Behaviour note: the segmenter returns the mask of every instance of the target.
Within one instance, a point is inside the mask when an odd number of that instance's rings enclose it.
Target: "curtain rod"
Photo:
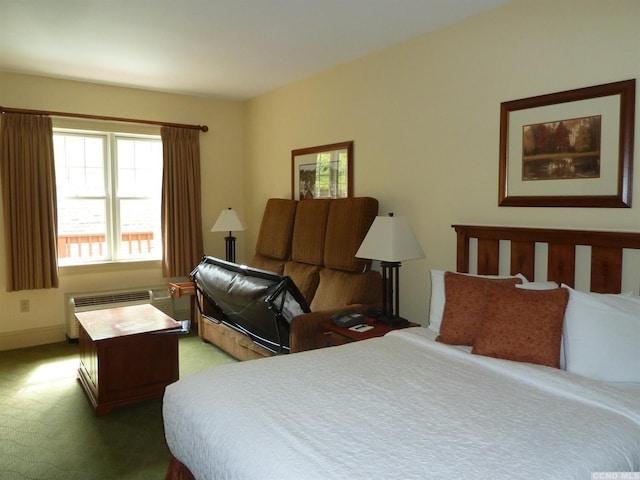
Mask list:
[[[94,120],[111,121],[127,123],[131,123],[163,126],[184,128],[201,130],[203,133],[208,131],[208,125],[196,125],[172,123],[148,120],[143,120],[115,117],[83,114],[59,112],[51,111],[23,109],[0,107],[0,113],[15,113],[39,115],[47,115],[59,117],[67,117],[80,118]]]

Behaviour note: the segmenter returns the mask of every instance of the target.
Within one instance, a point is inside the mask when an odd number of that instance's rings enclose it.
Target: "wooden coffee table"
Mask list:
[[[181,324],[151,305],[139,305],[75,313],[79,323],[79,344],[80,356],[79,379],[92,404],[96,415],[108,414],[113,408],[144,401],[162,396],[167,385],[178,380],[179,376],[178,347],[178,334],[166,332],[180,328]]]

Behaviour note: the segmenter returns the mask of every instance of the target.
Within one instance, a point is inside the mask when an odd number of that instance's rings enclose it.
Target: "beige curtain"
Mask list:
[[[53,145],[52,123],[50,117],[26,114],[3,113],[1,118],[0,135],[0,165],[4,219],[6,267],[6,291],[12,291],[51,288],[58,288],[57,248],[57,207]]]
[[[161,227],[163,243],[163,277],[187,276],[199,262],[203,254],[202,220],[201,215],[201,184],[199,134],[199,130],[171,127],[162,127],[161,134],[163,145],[163,174]]]

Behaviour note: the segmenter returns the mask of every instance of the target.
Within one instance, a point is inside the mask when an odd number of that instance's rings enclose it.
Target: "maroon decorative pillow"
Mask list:
[[[487,301],[486,316],[475,342],[472,353],[515,361],[539,364],[560,368],[560,354],[563,319],[569,296],[568,290],[563,288],[548,290],[530,290],[494,285],[489,285],[486,295]]]
[[[467,275],[450,272],[444,272],[445,303],[442,321],[440,328],[440,333],[436,340],[440,342],[455,345],[473,345],[486,315],[486,292],[488,285],[495,284],[511,286],[522,283],[520,278],[487,278]]]

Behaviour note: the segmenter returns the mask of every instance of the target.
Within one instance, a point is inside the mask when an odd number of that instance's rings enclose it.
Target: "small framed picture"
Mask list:
[[[345,142],[299,149],[292,151],[292,199],[301,200],[311,198],[344,198],[353,196],[353,141]]]

